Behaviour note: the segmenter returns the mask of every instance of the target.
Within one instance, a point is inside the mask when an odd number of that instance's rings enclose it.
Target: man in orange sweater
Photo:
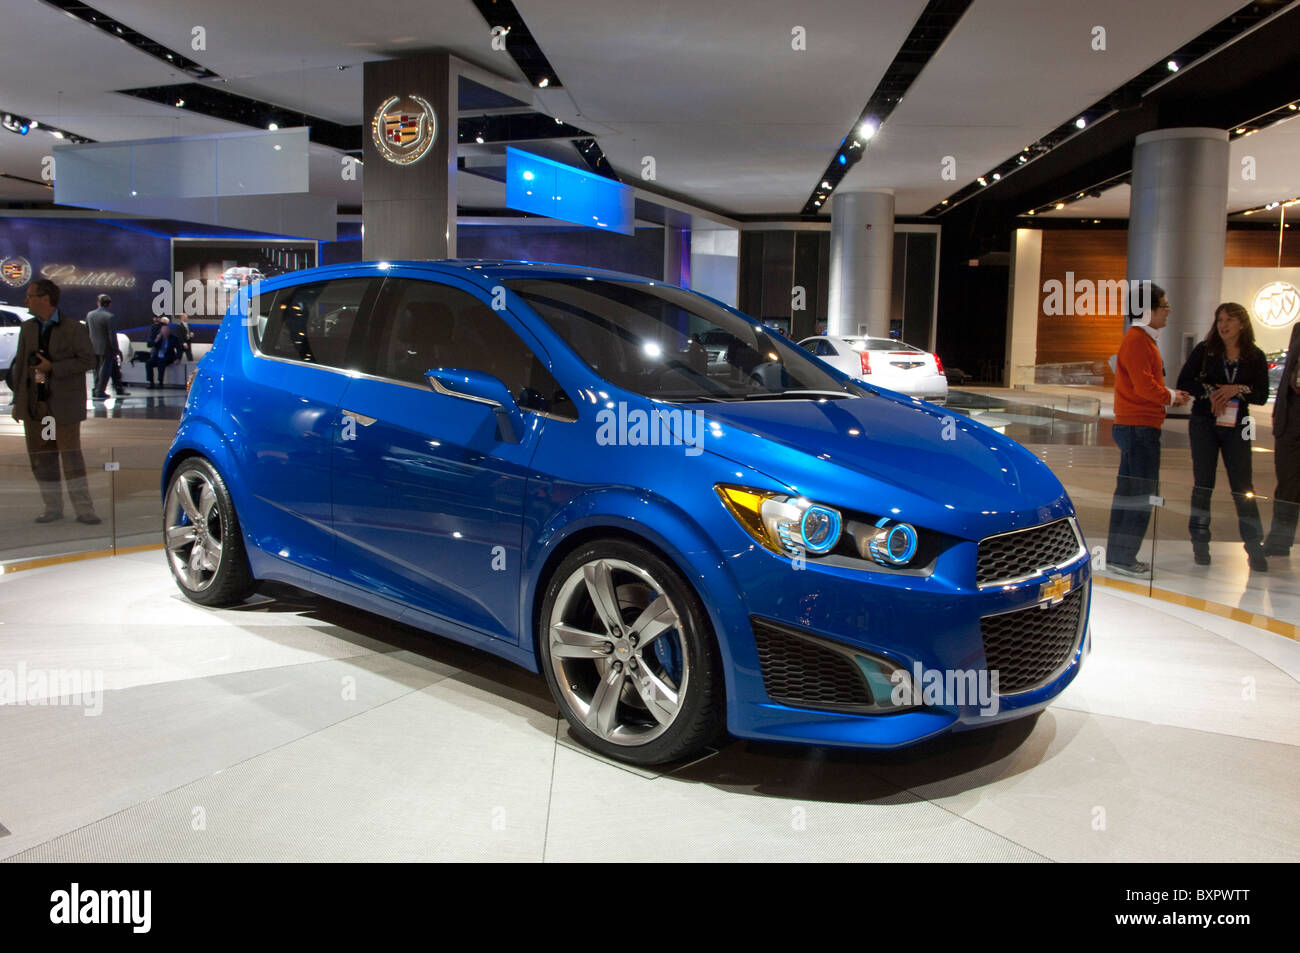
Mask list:
[[[1136,559],[1150,520],[1150,497],[1157,492],[1160,460],[1160,439],[1167,406],[1179,406],[1190,400],[1189,393],[1166,387],[1163,365],[1156,343],[1160,330],[1165,326],[1171,309],[1165,291],[1156,285],[1149,284],[1148,312],[1132,324],[1125,334],[1118,354],[1115,385],[1113,438],[1122,453],[1110,520],[1106,560],[1107,566],[1124,575],[1147,576],[1151,566]]]

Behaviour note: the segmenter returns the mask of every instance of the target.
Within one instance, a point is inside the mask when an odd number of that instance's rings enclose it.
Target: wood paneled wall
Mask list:
[[[1065,284],[1068,271],[1073,272],[1075,282],[1085,279],[1095,282],[1125,280],[1128,231],[1116,229],[1078,230],[1044,229],[1039,279],[1039,304],[1036,364],[1097,362],[1103,365],[1117,351],[1123,334],[1124,316],[1119,314],[1083,316],[1079,315],[1046,315],[1044,306],[1047,296],[1042,290],[1045,283],[1054,279]],[[1225,267],[1271,267],[1277,264],[1277,230],[1229,230],[1226,236]],[[1284,245],[1283,266],[1300,266],[1300,236],[1288,233]],[[1105,384],[1114,383],[1109,367],[1104,367]]]

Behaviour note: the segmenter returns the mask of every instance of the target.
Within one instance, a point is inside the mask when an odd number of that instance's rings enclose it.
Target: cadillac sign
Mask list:
[[[7,286],[16,288],[25,286],[32,278],[32,268],[27,259],[19,256],[3,258],[0,262],[0,280]]]
[[[373,116],[371,126],[374,145],[387,160],[397,165],[410,165],[422,159],[436,139],[437,127],[436,115],[430,103],[419,95],[411,94],[405,97],[391,97],[382,103]]]
[[[1291,283],[1278,280],[1264,285],[1255,296],[1253,310],[1257,319],[1265,326],[1278,328],[1287,326],[1300,317],[1300,289]]]

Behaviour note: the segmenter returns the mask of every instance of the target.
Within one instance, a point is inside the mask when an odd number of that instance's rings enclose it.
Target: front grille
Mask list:
[[[984,587],[1030,577],[1048,569],[1065,564],[1082,553],[1082,546],[1069,518],[1036,527],[986,538],[979,543],[977,563],[977,584]]]
[[[752,621],[766,693],[774,700],[782,704],[823,709],[859,708],[872,705],[872,697],[864,675],[851,657],[755,617]]]
[[[1079,586],[1058,604],[1047,608],[1036,606],[981,619],[981,631],[988,669],[998,673],[998,694],[1003,695],[1026,691],[1038,687],[1064,667],[1076,647],[1084,603],[1085,586]]]

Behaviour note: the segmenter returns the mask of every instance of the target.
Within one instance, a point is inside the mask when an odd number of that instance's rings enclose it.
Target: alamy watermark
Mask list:
[[[685,446],[685,456],[698,456],[703,453],[704,415],[700,410],[668,409],[655,408],[649,411],[639,408],[629,408],[625,402],[619,401],[615,407],[602,408],[596,415],[597,424],[596,441],[600,446]]]
[[[102,671],[67,669],[28,669],[25,663],[20,662],[15,670],[0,669],[0,708],[7,705],[83,707],[85,716],[99,716],[103,711],[104,677]]]
[[[891,673],[891,701],[898,706],[958,706],[978,705],[980,714],[986,716],[995,715],[999,709],[999,674],[996,670],[978,669],[926,669],[917,661],[911,673],[901,668]]]
[[[1151,284],[1150,280],[1106,280],[1076,279],[1073,271],[1066,271],[1065,280],[1049,279],[1043,283],[1042,290],[1045,297],[1042,304],[1043,314],[1049,316],[1131,315],[1141,314],[1150,306]]]

